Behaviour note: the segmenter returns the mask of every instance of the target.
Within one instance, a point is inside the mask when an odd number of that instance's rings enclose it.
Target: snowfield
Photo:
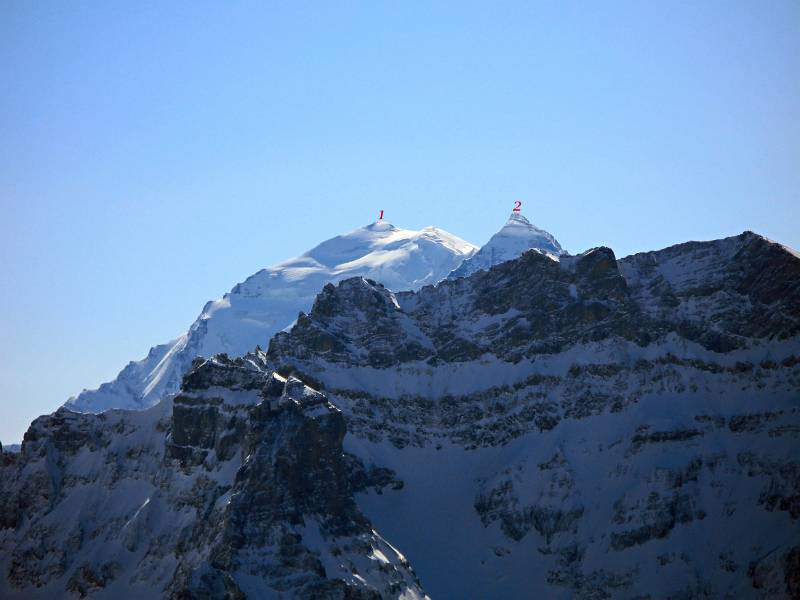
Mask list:
[[[299,312],[309,310],[317,293],[326,284],[354,276],[361,276],[379,281],[393,290],[411,290],[437,282],[478,250],[475,246],[441,229],[430,227],[417,231],[400,229],[385,221],[380,221],[321,243],[303,255],[262,270],[238,284],[220,299],[208,302],[188,332],[167,343],[153,347],[144,359],[129,363],[112,382],[105,383],[95,390],[85,390],[67,401],[66,407],[79,412],[100,412],[112,408],[144,409],[179,389],[181,377],[196,356],[209,356],[224,352],[231,356],[241,356],[260,345],[265,347],[272,335],[292,325]]]

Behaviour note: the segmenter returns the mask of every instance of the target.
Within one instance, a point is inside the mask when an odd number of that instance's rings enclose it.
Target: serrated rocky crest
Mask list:
[[[309,315],[302,315],[292,330],[273,337],[267,357],[272,366],[313,378],[344,413],[350,430],[344,447],[365,460],[389,466],[405,486],[388,499],[367,492],[358,501],[389,538],[405,548],[432,597],[494,598],[526,596],[600,598],[797,597],[800,523],[800,258],[788,249],[751,233],[712,242],[694,242],[618,260],[609,248],[597,248],[576,256],[554,256],[535,250],[487,270],[408,293],[394,293],[369,280],[353,279],[323,290]],[[393,520],[413,516],[430,528],[410,530],[393,526]],[[458,515],[455,521],[436,522],[446,510]]]
[[[193,362],[178,395],[142,412],[112,411],[93,416],[62,410],[33,422],[19,455],[0,454],[0,537],[3,597],[53,596],[215,598],[416,598],[427,592],[434,598],[799,598],[800,592],[800,260],[796,253],[750,232],[713,242],[693,242],[618,260],[610,248],[596,248],[575,256],[531,250],[512,260],[412,292],[393,292],[371,278],[356,277],[325,286],[291,329],[272,338],[267,353],[258,351],[236,359],[221,355]]]

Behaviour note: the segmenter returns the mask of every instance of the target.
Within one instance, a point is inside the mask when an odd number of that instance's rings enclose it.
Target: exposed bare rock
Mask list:
[[[232,360],[225,356],[195,361],[178,396],[144,412],[114,411],[97,415],[72,413],[64,409],[35,421],[25,437],[20,461],[4,466],[0,486],[3,510],[0,563],[7,576],[0,583],[2,597],[49,598],[73,594],[79,597],[261,598],[274,597],[343,599],[422,598],[424,594],[404,557],[380,537],[354,502],[350,471],[341,448],[347,425],[340,412],[322,394],[293,377],[284,378],[266,369],[263,353]],[[396,483],[373,469],[369,485]]]

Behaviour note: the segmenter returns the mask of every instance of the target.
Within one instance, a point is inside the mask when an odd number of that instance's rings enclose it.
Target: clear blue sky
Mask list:
[[[524,200],[525,215],[552,232],[572,253],[603,243],[622,255],[693,239],[713,239],[750,229],[800,248],[800,3],[796,2],[413,2],[215,3],[28,2],[8,0],[0,5],[0,441],[18,441],[33,416],[53,410],[72,394],[112,378],[126,362],[187,329],[204,305],[259,268],[304,251],[319,241],[373,221],[381,207],[393,223],[410,229],[435,224],[480,245],[503,223],[515,199]]]

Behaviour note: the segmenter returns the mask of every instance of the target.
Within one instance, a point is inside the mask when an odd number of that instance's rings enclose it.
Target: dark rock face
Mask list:
[[[746,338],[787,339],[800,333],[800,260],[786,249],[749,232],[736,237],[712,242],[693,242],[616,261],[610,248],[597,248],[575,257],[564,257],[558,262],[535,250],[466,279],[450,280],[416,291],[393,294],[375,282],[357,278],[324,287],[309,316],[303,315],[291,332],[277,334],[270,344],[269,356],[278,362],[324,355],[325,361],[383,368],[413,361],[444,362],[470,361],[488,353],[511,362],[543,353],[554,353],[579,343],[619,337],[643,346],[673,333],[713,351],[728,351],[742,346]]]
[[[325,396],[292,377],[286,379],[265,369],[263,353],[232,360],[224,356],[195,362],[178,397],[142,413],[115,411],[99,415],[75,414],[64,409],[35,421],[25,437],[20,461],[4,466],[0,488],[3,568],[7,574],[0,587],[2,597],[113,596],[137,590],[143,597],[200,598],[289,597],[297,598],[365,599],[424,595],[404,558],[378,536],[354,502],[350,472],[342,450],[346,421]]]
[[[444,598],[797,598],[800,557],[800,258],[777,244],[748,233],[716,242],[691,243],[617,260],[608,247],[555,259],[534,251],[491,269],[412,292],[393,293],[374,281],[358,278],[323,287],[310,313],[271,341],[268,353],[194,360],[178,395],[147,411],[79,415],[63,409],[33,422],[19,455],[0,454],[0,596],[12,598],[56,596],[210,598],[424,599],[412,566],[376,530],[391,532],[392,542],[405,549],[429,591]]]
[[[391,490],[399,490],[403,488],[404,482],[397,478],[396,474],[390,469],[374,465],[366,466],[358,457],[348,453],[344,457],[347,464],[351,486],[354,492],[362,492],[366,490],[373,490],[378,494],[382,494],[385,487]]]
[[[639,449],[643,444],[673,442],[680,442],[689,440],[703,435],[702,431],[695,429],[683,429],[668,431],[658,431],[650,432],[645,429],[641,432],[636,434],[632,440],[632,446],[634,450]]]
[[[518,541],[524,538],[533,528],[543,537],[548,547],[556,534],[573,531],[584,510],[571,470],[562,455],[556,454],[552,459],[537,466],[539,471],[536,483],[537,493],[536,501],[527,506],[521,505],[519,487],[526,484],[526,478],[520,475],[521,465],[507,469],[491,489],[487,490],[485,481],[475,501],[475,508],[485,526],[495,521],[499,521],[503,532],[511,539]]]
[[[776,361],[762,357],[758,364],[720,360],[718,354],[795,337],[800,319],[800,286],[796,277],[800,259],[784,248],[751,233],[724,240],[686,244],[617,261],[609,248],[597,248],[559,262],[536,251],[465,279],[450,280],[412,292],[392,293],[374,282],[355,278],[324,287],[309,315],[302,315],[292,331],[279,334],[270,342],[269,359],[277,369],[306,373],[333,394],[355,431],[370,429],[370,439],[387,438],[397,446],[420,445],[433,436],[444,435],[468,446],[495,445],[529,432],[553,429],[562,418],[579,418],[608,411],[618,412],[652,391],[697,392],[706,373],[734,376],[740,388],[763,389],[764,385],[786,390],[800,386],[795,353]],[[543,366],[529,368],[528,378],[497,386],[489,372],[485,384],[457,394],[442,394],[435,403],[429,394],[404,393],[399,402],[374,393],[370,384],[344,388],[341,378],[327,378],[324,371],[358,368],[429,377],[439,366],[491,361],[514,365],[537,361]],[[573,348],[587,348],[574,356],[567,372],[545,364],[549,357],[568,354]],[[675,345],[698,344],[711,359],[676,355]],[[615,357],[594,358],[599,348],[615,346],[628,356],[622,361]],[[768,282],[762,277],[763,271],[775,277]]]
[[[469,361],[489,352],[513,361],[536,352],[554,352],[576,341],[598,339],[617,333],[635,338],[638,333],[635,327],[620,327],[620,319],[636,311],[610,249],[600,247],[577,258],[574,270],[565,269],[552,259],[533,250],[518,259],[478,273],[467,279],[447,280],[434,287],[428,286],[417,293],[405,292],[393,294],[378,284],[362,279],[345,280],[336,287],[328,285],[319,296],[309,316],[303,316],[291,332],[278,334],[270,343],[270,355],[284,359],[288,357],[308,358],[318,353],[328,360],[382,368],[413,361],[427,361],[431,363]]]
[[[486,553],[469,565],[464,586],[436,579],[441,566],[416,549],[434,545],[440,558],[457,547],[405,531],[395,532],[432,594],[511,598],[534,591],[543,597],[628,598],[786,597],[793,563],[789,552],[800,535],[796,457],[800,449],[800,258],[788,249],[751,233],[712,242],[693,242],[617,260],[608,247],[557,260],[534,251],[492,269],[411,292],[392,293],[374,282],[356,278],[325,289],[310,312],[291,330],[272,338],[267,361],[281,371],[306,373],[319,382],[347,420],[350,446],[365,462],[377,455],[387,456],[403,488],[391,492],[385,506],[402,506],[403,498],[430,521],[447,509],[447,492],[417,493],[414,468],[404,469],[402,457],[425,453],[434,471],[455,462],[470,475],[454,476],[470,494],[474,515],[489,540]],[[523,553],[536,577],[529,580],[519,566]],[[368,506],[378,503],[367,490]],[[473,543],[465,533],[461,544]]]
[[[800,334],[800,325],[796,317],[800,312],[800,260],[787,249],[751,232],[746,232],[737,237],[711,242],[691,242],[671,247],[664,250],[633,255],[620,261],[621,271],[629,282],[632,294],[637,303],[645,307],[651,317],[669,323],[685,336],[717,351],[724,351],[741,346],[744,338],[769,338],[786,339]]]
[[[629,523],[631,519],[629,515],[633,512],[641,523],[631,529],[613,533],[611,539],[611,547],[618,551],[636,545],[643,544],[655,538],[665,538],[676,525],[689,523],[695,519],[702,519],[706,516],[703,511],[695,508],[692,496],[685,494],[679,494],[675,493],[667,497],[663,497],[657,492],[652,492],[648,497],[644,506],[639,505],[627,506],[620,500],[617,504],[616,523],[621,525]]]
[[[787,553],[785,559],[785,574],[784,579],[786,586],[787,596],[792,600],[796,600],[800,599],[800,546],[796,546]]]

